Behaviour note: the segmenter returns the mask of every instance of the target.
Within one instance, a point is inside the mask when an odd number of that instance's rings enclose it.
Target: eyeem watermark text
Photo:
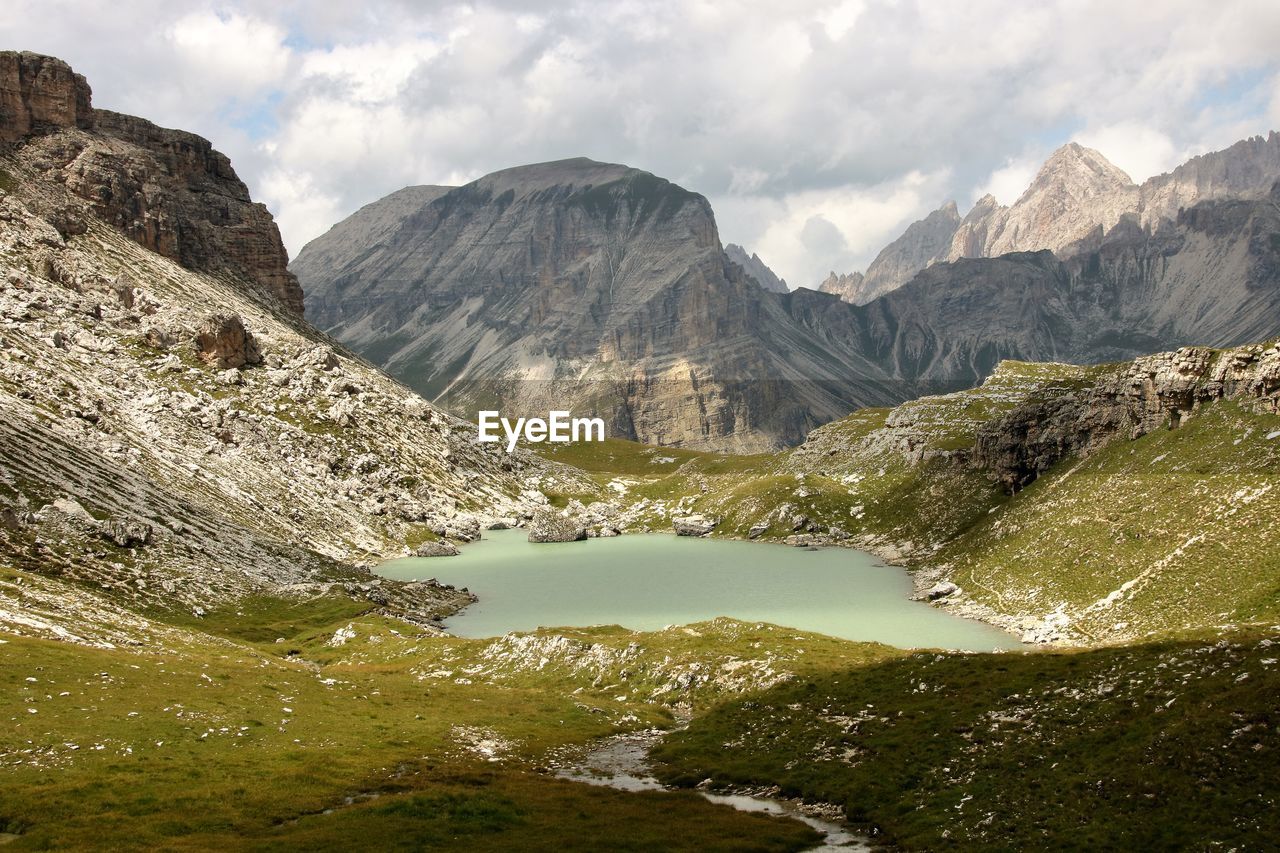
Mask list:
[[[498,411],[478,411],[478,442],[500,442],[505,435],[507,452],[512,452],[521,438],[534,444],[549,441],[555,443],[565,443],[583,441],[603,441],[605,437],[605,424],[602,418],[572,418],[570,411],[554,410],[549,412],[547,418],[518,418],[513,422],[501,416]]]

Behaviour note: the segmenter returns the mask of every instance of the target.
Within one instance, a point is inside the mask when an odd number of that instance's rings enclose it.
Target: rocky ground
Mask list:
[[[123,605],[135,611],[170,610],[197,615],[253,594],[313,596],[330,592],[366,600],[419,622],[443,615],[472,600],[458,590],[378,580],[366,566],[434,540],[470,541],[484,527],[528,517],[545,502],[541,488],[574,488],[578,474],[525,453],[507,454],[474,443],[474,428],[441,412],[304,323],[269,214],[248,200],[225,159],[200,139],[111,114],[61,115],[40,100],[50,93],[22,90],[33,131],[0,149],[0,536],[0,554],[12,568],[67,584],[67,596],[48,595],[41,619],[24,618],[17,587],[7,587],[0,623],[18,632],[53,636],[79,622],[85,610]],[[50,65],[45,86],[64,86],[63,98],[87,100],[87,87],[59,62],[23,54],[22,62]]]

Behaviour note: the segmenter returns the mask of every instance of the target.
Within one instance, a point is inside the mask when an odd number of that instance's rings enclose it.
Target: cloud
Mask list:
[[[1271,0],[1172,0],[1159,4],[1105,0],[943,3],[878,0],[622,0],[552,4],[521,0],[339,2],[335,0],[224,0],[181,5],[158,0],[45,0],[41,15],[5,16],[0,36],[7,45],[59,54],[91,78],[97,103],[205,134],[228,153],[253,192],[273,209],[293,253],[342,215],[408,183],[457,183],[509,165],[580,155],[639,166],[707,195],[717,211],[723,237],[755,251],[794,285],[814,283],[829,270],[860,269],[908,223],[952,196],[964,205],[986,189],[1011,202],[1046,155],[1073,137],[1098,149],[1135,177],[1280,123],[1280,7]]]
[[[986,182],[974,193],[978,197],[990,194],[1001,204],[1010,205],[1017,201],[1032,181],[1043,162],[1044,158],[1040,156],[1005,160],[1004,165],[992,172]]]
[[[1076,135],[1076,141],[1085,146],[1100,151],[1113,163],[1125,171],[1138,184],[1150,177],[1169,171],[1189,157],[1187,152],[1178,148],[1169,136],[1151,127],[1129,121],[1086,130]]]

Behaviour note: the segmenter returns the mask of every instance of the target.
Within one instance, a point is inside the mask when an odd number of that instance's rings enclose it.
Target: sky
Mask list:
[[[1272,0],[1104,0],[1039,0],[1035,2],[830,0],[759,2],[750,0],[413,2],[409,0],[232,0],[221,2],[42,0],[0,18],[0,49],[32,50],[62,57],[90,80],[95,104],[201,134],[229,155],[254,196],[274,212],[291,255],[362,205],[408,184],[461,184],[503,167],[577,156],[641,167],[710,198],[723,239],[756,252],[793,286],[815,286],[829,271],[859,271],[909,223],[953,198],[963,211],[987,191],[1006,204],[1015,201],[1049,153],[1070,140],[1096,148],[1139,182],[1190,157],[1280,126],[1280,4]]]

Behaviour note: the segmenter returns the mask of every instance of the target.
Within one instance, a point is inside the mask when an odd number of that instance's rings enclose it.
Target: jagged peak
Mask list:
[[[1135,185],[1128,174],[1108,160],[1101,152],[1072,141],[1058,148],[1044,163],[1022,198],[1056,185],[1067,188],[1076,197],[1089,196]]]

